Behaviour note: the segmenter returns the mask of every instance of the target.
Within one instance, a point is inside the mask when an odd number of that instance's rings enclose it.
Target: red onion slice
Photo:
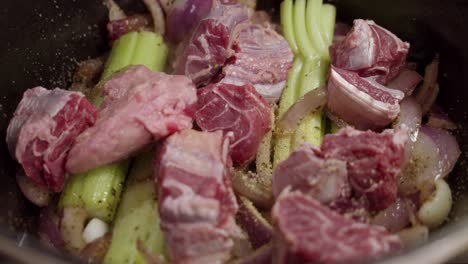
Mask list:
[[[69,252],[74,254],[79,255],[80,251],[84,248],[86,244],[83,238],[83,232],[86,220],[88,215],[85,209],[78,207],[68,208],[64,208],[60,220],[60,232],[63,239],[65,243],[65,247]]]
[[[412,214],[415,214],[415,207],[410,204],[412,202],[405,198],[398,197],[394,204],[384,210],[379,212],[371,221],[371,224],[375,225],[379,225],[384,227],[388,230],[393,233],[401,230],[406,227],[410,224],[410,218]]]
[[[413,97],[406,97],[400,104],[400,113],[395,123],[394,124],[394,128],[401,129],[407,129],[408,134],[409,138],[405,147],[405,164],[408,163],[416,141],[418,137],[419,128],[420,128],[422,120],[422,113],[420,105],[416,101]]]
[[[439,106],[435,105],[434,105],[428,115],[428,120],[426,124],[427,126],[435,128],[440,128],[448,130],[453,130],[457,128],[457,126],[450,118],[447,113],[445,113]]]
[[[109,232],[103,236],[86,245],[82,251],[80,253],[80,257],[86,261],[86,263],[102,263],[103,260],[109,248],[111,243],[112,234],[113,233]]]
[[[168,39],[174,42],[178,42],[186,38],[189,33],[197,26],[201,19],[205,18],[209,13],[213,5],[214,0],[175,0],[167,14],[166,26]]]
[[[153,20],[154,30],[157,33],[164,35],[166,26],[165,25],[165,18],[163,10],[161,4],[159,0],[143,0],[147,8],[151,15]]]
[[[425,134],[431,138],[435,143],[438,148],[438,152],[440,159],[438,165],[440,169],[440,173],[436,178],[445,178],[453,169],[461,153],[459,145],[455,137],[449,132],[445,130],[438,128],[434,128],[423,126],[420,131]]]
[[[59,217],[55,214],[55,210],[53,206],[49,206],[42,209],[39,214],[38,225],[38,234],[42,241],[44,241],[59,250],[63,250],[65,243],[62,238],[59,228]]]
[[[419,190],[422,192],[422,197],[426,197],[431,194],[436,180],[447,176],[455,165],[461,152],[458,144],[454,136],[447,131],[440,129],[423,126],[420,130],[418,137],[413,149],[412,158],[405,168],[399,184],[399,192],[406,194],[414,193]]]
[[[114,0],[104,0],[104,5],[108,8],[109,14],[108,13],[109,19],[109,21],[113,21],[125,19],[127,17],[123,10],[116,4]]]
[[[327,101],[327,93],[326,86],[322,86],[318,87],[305,94],[293,105],[289,108],[287,112],[283,114],[277,125],[278,128],[282,130],[291,131],[295,130],[301,120],[308,114],[319,109],[325,105]]]
[[[422,85],[417,92],[416,97],[417,102],[420,104],[424,115],[426,113],[428,112],[435,101],[439,92],[439,88],[437,82],[438,75],[439,69],[439,60],[438,56],[427,66],[426,66],[423,84]]]
[[[399,90],[403,92],[406,96],[410,96],[413,92],[416,87],[421,81],[423,79],[421,75],[420,75],[415,71],[407,69],[403,69],[398,76],[394,79],[388,84],[388,88]]]
[[[23,168],[18,168],[16,171],[16,180],[19,187],[22,192],[26,198],[34,204],[40,207],[45,207],[50,203],[53,193],[46,188],[38,185],[28,177],[25,174]]]

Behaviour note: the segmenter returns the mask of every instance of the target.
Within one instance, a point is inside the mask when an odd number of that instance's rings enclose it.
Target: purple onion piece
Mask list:
[[[42,209],[39,214],[38,223],[38,234],[41,239],[45,242],[51,245],[55,248],[59,250],[64,250],[64,241],[62,238],[59,228],[59,217],[55,213],[55,209],[53,206],[49,206]]]
[[[426,197],[431,194],[434,188],[434,184],[437,179],[446,177],[450,173],[459,157],[461,152],[458,144],[454,136],[448,131],[441,129],[422,126],[418,135],[418,138],[414,146],[411,160],[406,166],[400,179],[399,188],[400,193],[406,194],[410,194],[421,190],[421,197]]]
[[[421,133],[423,133],[430,137],[434,142],[438,148],[438,153],[440,158],[439,163],[440,173],[436,178],[445,178],[453,169],[461,153],[459,145],[455,137],[449,132],[445,130],[438,128],[434,128],[423,126],[421,129]]]
[[[53,193],[46,188],[47,187],[40,186],[28,177],[26,176],[24,171],[21,167],[16,170],[16,180],[19,187],[22,192],[26,198],[34,204],[40,207],[44,207],[48,205],[52,199]]]
[[[405,147],[405,165],[409,162],[415,143],[418,137],[418,133],[421,125],[422,119],[422,113],[421,109],[419,105],[413,97],[406,97],[400,104],[400,113],[394,124],[394,128],[399,129],[406,129],[408,133],[409,139]]]
[[[417,92],[415,97],[417,101],[421,106],[424,115],[430,110],[436,99],[439,92],[439,87],[437,81],[439,70],[439,60],[438,55],[427,67],[426,65],[425,71],[424,80],[422,85]]]
[[[196,27],[201,20],[208,15],[213,5],[213,0],[176,0],[167,14],[166,25],[167,35],[168,39],[174,42],[179,42],[188,36],[192,30]]]

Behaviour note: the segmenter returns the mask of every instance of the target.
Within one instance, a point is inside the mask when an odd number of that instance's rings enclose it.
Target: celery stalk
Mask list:
[[[97,218],[110,223],[113,219],[129,165],[128,161],[102,167],[80,174],[73,175],[68,181],[61,198],[59,202],[59,208],[72,207],[82,207],[86,209],[90,218]]]
[[[285,37],[288,42],[290,47],[294,54],[298,54],[298,47],[296,42],[295,31],[294,33],[293,11],[293,0],[286,0],[282,2],[281,7],[280,14],[281,12],[281,23],[283,30],[284,37]]]
[[[322,35],[321,28],[320,24],[322,19],[320,13],[322,9],[322,0],[308,0],[307,2],[306,15],[307,13],[306,23],[307,31],[310,41],[310,45],[314,47],[316,53],[321,56],[328,56],[328,45],[326,44]]]
[[[88,212],[91,217],[96,217],[108,222],[112,222],[114,216],[114,212],[119,202],[123,184],[129,168],[129,161],[124,161],[114,164],[108,165],[93,169],[83,174],[72,175],[68,181],[61,195],[59,203],[59,208],[70,207],[84,207]],[[102,77],[103,81],[107,80],[112,74],[130,65],[135,65],[139,64],[144,65],[153,70],[158,71],[162,71],[165,65],[168,52],[168,47],[164,44],[162,36],[151,32],[132,32],[123,36],[115,42]],[[100,87],[99,85],[94,89],[92,101],[99,106],[102,101]]]
[[[112,232],[113,236],[110,247],[104,259],[104,263],[146,263],[144,258],[136,246],[139,239],[149,252],[155,256],[161,255],[165,256],[165,250],[164,235],[159,226],[159,215],[157,207],[157,196],[155,192],[153,177],[153,167],[154,150],[150,150],[139,155],[136,159],[132,167],[125,189]]]
[[[323,125],[323,115],[322,111],[318,110],[307,115],[300,123],[294,134],[293,138],[292,149],[296,148],[304,142],[308,142],[318,147],[321,143],[323,138],[325,128]],[[315,59],[313,60],[309,60],[305,62],[301,76],[302,77],[300,85],[300,94],[298,98],[310,91],[325,83],[326,72],[328,69],[328,64],[325,60]]]
[[[293,14],[295,41],[291,41],[287,38],[290,45],[297,43],[299,54],[297,54],[293,67],[288,76],[288,85],[284,91],[280,101],[279,114],[279,118],[303,95],[313,89],[325,83],[327,71],[329,67],[329,54],[328,49],[332,41],[336,15],[336,11],[334,7],[327,4],[323,5],[321,0],[298,0],[295,3],[283,1],[283,5],[287,5],[288,8],[294,10]],[[298,146],[304,142],[308,142],[314,145],[320,145],[323,139],[325,130],[324,115],[320,110],[307,115],[300,123],[297,129],[291,133],[280,131],[275,131],[275,141],[273,166],[276,167],[278,163],[287,158],[292,151]],[[285,27],[285,21],[288,21],[289,17],[285,18],[281,17],[284,29]],[[291,14],[282,10],[281,16]]]
[[[312,44],[311,46],[309,37],[307,33],[306,20],[306,0],[296,0],[294,7],[294,24],[296,40],[299,50],[305,59],[310,59],[315,58],[317,54]]]
[[[166,62],[168,54],[168,48],[164,42],[163,38],[161,35],[150,32],[140,32],[136,33],[139,34],[137,43],[131,60],[129,65],[134,65],[141,64],[146,66],[150,69],[160,71],[165,67]]]
[[[109,57],[106,64],[102,77],[104,80],[111,76],[113,73],[129,65],[132,59],[139,36],[138,32],[131,32],[119,38],[114,44]]]
[[[296,56],[292,68],[289,73],[287,83],[280,100],[279,107],[278,116],[279,118],[293,105],[296,100],[296,92],[298,87],[299,77],[302,71],[303,65],[303,60],[300,56]],[[273,168],[280,162],[284,160],[288,157],[291,150],[291,134],[283,131],[275,131],[275,142],[274,151]]]
[[[328,4],[323,4],[320,13],[320,20],[321,32],[323,33],[324,39],[326,44],[329,45],[333,42],[334,33],[336,17],[336,7],[332,5]]]

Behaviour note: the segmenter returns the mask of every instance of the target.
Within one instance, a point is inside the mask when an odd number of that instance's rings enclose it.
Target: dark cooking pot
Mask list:
[[[0,255],[0,260],[14,260],[20,262],[43,263],[57,263],[62,256],[41,246],[34,238],[36,209],[22,197],[14,181],[15,163],[8,154],[4,138],[8,122],[25,89],[40,85],[51,88],[68,86],[72,72],[78,61],[101,54],[108,49],[105,37],[106,10],[99,0],[62,0],[46,1],[15,0],[2,2],[0,9],[0,31],[2,35],[0,43],[0,121]],[[468,91],[463,87],[468,86],[468,50],[465,46],[468,38],[468,1],[460,0],[449,1],[435,0],[335,0],[331,2],[338,6],[338,16],[340,21],[351,22],[353,18],[369,18],[388,28],[412,44],[411,61],[428,62],[435,53],[440,53],[441,62],[440,83],[442,93],[439,99],[440,103],[459,124],[458,139],[464,152],[456,169],[449,178],[455,198],[455,204],[450,221],[433,235],[429,244],[404,256],[410,263],[421,263],[420,256],[432,256],[424,261],[445,261],[468,249],[468,219],[463,216],[468,215],[468,206],[463,205],[468,199],[466,166],[468,147],[468,122],[467,117]],[[127,9],[143,9],[140,4],[135,4],[136,0],[116,1]],[[280,1],[263,0],[259,7],[274,11]]]

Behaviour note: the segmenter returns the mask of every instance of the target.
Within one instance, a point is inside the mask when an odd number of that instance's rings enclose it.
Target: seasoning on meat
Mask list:
[[[36,87],[25,92],[22,99],[15,112],[7,130],[7,142],[11,155],[16,158],[23,167],[26,175],[39,185],[45,187],[54,192],[61,192],[65,179],[65,162],[67,154],[77,136],[83,131],[94,124],[97,114],[97,109],[87,101],[82,93],[58,89],[50,90],[40,87]]]
[[[288,159],[280,163],[276,168],[273,175],[273,192],[277,198],[286,187],[291,186],[292,190],[298,190],[311,196],[323,203],[327,204],[341,198],[349,198],[351,194],[351,188],[348,181],[348,176],[346,166],[346,162],[336,159],[330,159],[326,160],[320,150],[307,143],[305,143],[295,150]]]
[[[331,47],[332,64],[336,67],[357,72],[363,77],[378,76],[376,80],[381,84],[385,84],[399,74],[401,68],[405,61],[409,48],[409,43],[404,42],[392,33],[376,24],[374,21],[369,20],[355,19],[353,27],[342,42],[337,43]]]
[[[123,72],[119,73],[104,85],[104,99],[100,113],[95,125],[87,130],[79,136],[70,152],[66,166],[68,171],[74,173],[80,173],[99,166],[122,160],[130,156],[152,141],[161,139],[175,132],[192,127],[193,115],[193,109],[196,103],[196,90],[191,80],[184,76],[173,76],[162,73],[153,72],[144,66],[132,66]]]
[[[221,131],[210,133],[191,130],[184,130],[169,137],[163,145],[156,163],[157,184],[159,189],[159,210],[161,218],[161,225],[164,231],[170,257],[173,263],[221,263],[229,259],[233,243],[231,237],[236,235],[239,230],[235,224],[234,217],[238,207],[229,179],[229,135],[225,137]]]
[[[280,235],[277,241],[274,259],[279,263],[358,263],[398,252],[401,248],[401,242],[398,236],[390,234],[382,227],[372,226],[354,221],[338,214],[327,208],[314,199],[299,192],[293,192],[285,191],[278,199],[272,211],[273,218]]]
[[[377,133],[370,131],[362,132],[348,127],[341,130],[336,134],[326,135],[323,142],[321,149],[326,158],[339,159],[347,162],[347,170],[350,183],[357,195],[365,195],[369,201],[369,206],[371,210],[381,210],[386,208],[394,202],[397,196],[397,182],[401,172],[404,160],[404,146],[408,137],[406,131],[402,130],[387,130],[381,133]]]
[[[279,99],[285,86],[289,71],[291,67],[294,56],[286,40],[279,34],[275,31],[271,23],[266,22],[262,24],[254,24],[248,23],[238,27],[243,27],[233,45],[234,55],[224,67],[222,72],[223,78],[221,82],[233,84],[237,85],[252,84],[258,92],[270,103],[276,103]]]
[[[259,145],[264,136],[270,129],[272,124],[270,108],[267,102],[256,91],[253,86],[249,85],[240,86],[229,84],[220,83],[210,85],[198,90],[198,108],[195,114],[196,121],[199,127],[207,131],[214,131],[221,130],[227,133],[231,132],[235,135],[230,147],[232,160],[240,165],[244,165],[254,159]]]
[[[247,7],[234,1],[215,1],[213,8],[206,18],[202,19],[192,33],[191,37],[186,40],[179,49],[180,53],[175,62],[175,73],[185,75],[193,80],[197,86],[206,85],[221,68],[225,63],[227,59],[233,55],[232,44],[239,32],[235,29],[237,25],[249,19]]]
[[[344,213],[349,213],[356,208],[375,210],[385,209],[395,201],[397,193],[397,184],[404,161],[404,145],[407,139],[407,133],[402,130],[394,131],[388,130],[381,133],[376,133],[371,131],[363,132],[348,127],[341,130],[337,133],[325,136],[320,150],[306,143],[294,151],[288,159],[280,163],[275,170],[273,177],[273,191],[276,197],[289,186],[293,190],[297,190],[333,207]],[[362,196],[368,201],[369,205],[353,202],[349,203],[342,200],[351,200],[351,189],[358,200]]]

